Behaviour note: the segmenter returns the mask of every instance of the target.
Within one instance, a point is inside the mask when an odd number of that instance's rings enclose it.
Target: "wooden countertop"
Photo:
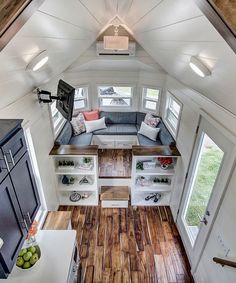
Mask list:
[[[169,156],[176,157],[181,156],[180,152],[178,151],[177,147],[173,146],[168,146],[160,145],[158,146],[147,146],[149,147],[141,146],[132,146],[132,152],[134,156]]]
[[[85,146],[71,145],[55,145],[50,152],[49,155],[55,155],[53,156],[62,155],[97,155],[98,153],[98,146],[96,145]]]

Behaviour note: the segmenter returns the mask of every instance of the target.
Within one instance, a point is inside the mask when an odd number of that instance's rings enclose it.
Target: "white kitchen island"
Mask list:
[[[76,230],[40,230],[38,233],[36,238],[41,250],[41,257],[39,261],[30,269],[23,270],[15,266],[10,274],[7,279],[0,279],[1,283],[45,283],[68,283],[73,282],[75,276],[77,264],[74,260],[74,253],[76,245]]]

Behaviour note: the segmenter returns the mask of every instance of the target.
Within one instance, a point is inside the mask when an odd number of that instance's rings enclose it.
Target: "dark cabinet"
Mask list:
[[[6,278],[13,267],[17,256],[23,244],[27,234],[28,229],[33,221],[40,206],[40,202],[35,180],[24,136],[24,133],[20,125],[22,121],[20,120],[0,120],[0,237],[3,241],[3,244],[0,248],[0,278]]]
[[[27,221],[27,225],[30,227],[32,219],[34,219],[39,207],[39,197],[34,177],[30,160],[28,153],[24,153],[26,154],[20,159],[18,166],[15,166],[10,173],[10,175],[13,185],[15,193],[25,220]]]
[[[5,273],[9,273],[11,270],[21,247],[22,242],[26,236],[27,232],[26,226],[20,210],[14,191],[12,183],[8,175],[1,184],[0,187],[0,236],[3,241],[3,244],[0,250],[0,259],[2,263],[2,267],[5,269]]]

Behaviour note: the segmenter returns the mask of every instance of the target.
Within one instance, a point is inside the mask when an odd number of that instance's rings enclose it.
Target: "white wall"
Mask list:
[[[205,111],[214,119],[235,136],[235,142],[236,140],[236,116],[227,111],[220,106],[205,97],[199,93],[190,89],[170,76],[167,76],[166,85],[166,90],[170,91],[183,105],[183,107],[179,131],[177,138],[177,146],[182,156],[181,173],[178,177],[175,186],[174,198],[172,199],[173,211],[175,213],[180,201],[186,173],[187,172],[193,146],[195,138],[195,134],[201,110]],[[235,236],[236,228],[235,224],[236,214],[236,204],[235,206],[236,193],[235,189],[236,183],[236,170],[231,179],[222,204],[214,224],[203,254],[196,272],[194,275],[197,282],[206,283],[220,283],[225,282],[230,283],[236,282],[236,271],[229,268],[222,269],[222,267],[212,262],[212,257],[217,256],[224,257],[224,253],[217,239],[218,234],[225,241],[225,245],[231,249],[229,256],[232,260],[236,261],[236,247]],[[162,113],[164,110],[164,102],[163,100]]]
[[[134,86],[133,102],[132,106],[130,110],[135,111],[140,110],[140,99],[142,86],[163,87],[165,82],[165,74],[159,73],[136,72],[126,71],[99,71],[101,72],[93,71],[88,71],[84,72],[67,72],[63,73],[65,81],[66,81],[74,86],[85,85],[89,85],[89,109],[95,109],[99,108],[98,103],[97,85],[121,84],[125,84],[129,85]],[[125,108],[116,108],[112,111],[125,111]]]
[[[23,128],[30,128],[30,130],[39,170],[45,197],[48,210],[54,210],[58,208],[58,203],[55,188],[55,181],[53,173],[53,164],[49,154],[54,142],[53,137],[50,121],[48,109],[48,105],[39,104],[37,98],[36,94],[28,93],[28,94],[12,103],[12,104],[0,110],[0,119],[23,119]]]

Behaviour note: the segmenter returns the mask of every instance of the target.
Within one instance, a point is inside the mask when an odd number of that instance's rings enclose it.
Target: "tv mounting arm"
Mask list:
[[[43,102],[44,103],[51,103],[53,99],[54,100],[62,100],[57,96],[53,96],[52,97],[51,92],[43,90],[40,90],[38,87],[36,90],[39,102],[39,103]]]

